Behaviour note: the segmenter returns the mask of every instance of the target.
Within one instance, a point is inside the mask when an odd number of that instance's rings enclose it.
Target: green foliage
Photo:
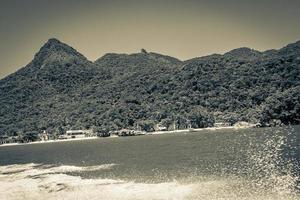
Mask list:
[[[35,131],[31,132],[27,132],[23,135],[22,140],[25,142],[30,142],[35,141],[39,138],[37,137],[38,133]]]
[[[208,112],[207,111],[207,110],[202,107],[196,107],[192,109],[190,113],[189,111],[188,118],[189,119],[191,126],[191,128],[197,128],[212,127],[214,123],[214,119],[212,114]]]
[[[152,120],[146,120],[142,121],[138,121],[137,123],[137,127],[138,126],[140,127],[142,131],[146,131],[149,132],[154,131],[155,122]]]
[[[265,102],[264,103],[262,110],[262,118],[261,116],[262,123],[268,123],[273,120],[279,120],[282,122],[280,123],[289,124],[296,124],[300,122],[300,96],[299,98],[300,90],[300,86],[298,86],[289,89],[283,92],[279,92],[267,98]]]

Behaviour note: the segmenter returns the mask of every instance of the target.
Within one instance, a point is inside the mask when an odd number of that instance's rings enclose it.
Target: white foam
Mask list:
[[[59,166],[47,165],[42,165],[31,163],[27,164],[19,165],[14,165],[0,166],[0,173],[9,174],[15,174],[15,176],[35,176],[43,174],[60,173],[74,172],[93,171],[112,168],[115,164],[106,164],[95,166],[79,166],[63,165]]]
[[[98,170],[103,170],[113,168],[114,164],[101,165],[97,166],[69,166],[65,165],[59,166],[41,165],[30,163],[31,164],[18,165],[0,166],[0,199],[9,200],[31,200],[40,199],[47,200],[62,199],[67,200],[71,199],[106,200],[182,200],[192,200],[196,199],[207,200],[254,200],[276,200],[283,199],[288,200],[295,199],[299,199],[299,196],[285,194],[284,196],[276,193],[268,193],[268,191],[253,191],[253,188],[246,188],[247,184],[240,179],[215,177],[211,179],[205,179],[194,182],[186,183],[178,181],[165,182],[161,183],[138,183],[131,181],[104,179],[84,179],[79,176],[74,176],[65,173],[72,172]]]

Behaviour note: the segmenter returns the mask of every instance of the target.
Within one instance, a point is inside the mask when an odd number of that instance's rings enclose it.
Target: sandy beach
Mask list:
[[[76,138],[67,139],[53,140],[41,141],[37,141],[25,143],[9,143],[0,145],[0,147],[5,146],[9,146],[22,145],[39,144],[49,143],[64,142],[69,142],[83,140],[88,140],[99,139],[99,137],[94,136],[96,137],[92,137]]]

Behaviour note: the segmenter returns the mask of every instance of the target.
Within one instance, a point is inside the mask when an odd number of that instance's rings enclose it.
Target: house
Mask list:
[[[42,133],[38,135],[40,140],[42,141],[46,141],[49,140],[49,135],[44,129],[43,133]]]
[[[87,133],[87,131],[85,130],[68,130],[67,132],[66,130],[66,135],[70,138],[81,138],[86,137]]]
[[[1,136],[0,139],[0,144],[14,143],[18,143],[19,141],[17,137],[15,136],[9,136],[3,135],[5,136]]]
[[[3,144],[8,143],[8,139],[7,141],[8,137],[9,136],[4,135],[2,136],[0,136],[0,144]]]
[[[144,135],[146,135],[146,132],[145,131],[135,130],[133,132],[135,136]]]
[[[66,139],[70,139],[70,137],[65,134],[61,135],[59,135],[58,138],[60,140]]]
[[[135,135],[134,130],[126,129],[122,129],[118,131],[118,136],[134,136]]]
[[[115,130],[111,131],[109,131],[109,135],[114,137],[118,136],[118,134],[119,132]]]
[[[88,137],[89,131],[85,130],[69,130],[67,131],[66,132],[66,133],[62,135],[59,135],[58,139],[65,139],[80,138]]]
[[[216,122],[215,124],[214,122],[214,127],[227,127],[231,126],[231,124],[227,122]]]
[[[166,131],[169,129],[165,126],[164,126],[160,123],[155,126],[155,131]]]
[[[100,131],[95,134],[99,137],[109,137],[111,135],[109,131]]]

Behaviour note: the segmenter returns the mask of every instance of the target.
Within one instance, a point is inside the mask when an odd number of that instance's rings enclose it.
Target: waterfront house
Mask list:
[[[116,130],[112,130],[114,131],[109,131],[109,135],[112,136],[118,136],[118,133],[120,133]]]
[[[0,144],[2,144],[15,143],[19,142],[18,138],[15,136],[11,136],[3,135],[5,136],[0,136]]]
[[[215,124],[214,122],[214,127],[227,127],[231,126],[231,124],[227,122],[216,122]]]
[[[169,129],[165,126],[164,126],[160,123],[158,124],[156,124],[154,128],[156,132],[157,131],[166,131]]]
[[[49,135],[44,129],[43,133],[42,133],[38,135],[40,140],[42,141],[46,141],[49,140]]]
[[[134,136],[135,135],[134,130],[126,129],[122,129],[118,131],[118,136]]]
[[[8,137],[9,136],[4,135],[2,136],[0,136],[0,144],[4,144],[7,143],[8,139],[7,141]]]
[[[145,131],[135,130],[133,132],[135,136],[144,135],[146,135],[146,132]]]
[[[70,137],[65,134],[61,135],[59,135],[58,138],[60,140],[66,139],[70,139]]]
[[[69,130],[65,132],[67,133],[65,134],[69,137],[67,138],[81,138],[86,137],[87,131],[85,130]]]
[[[66,133],[62,135],[59,135],[58,139],[67,139],[78,138],[82,138],[86,137],[84,130],[69,130],[67,131],[66,132]]]
[[[110,136],[110,132],[108,131],[99,131],[101,132],[97,132],[96,135],[99,137],[109,137]]]
[[[248,122],[242,121],[235,123],[234,126],[236,128],[246,128],[257,127],[260,125],[258,124],[253,124]]]

